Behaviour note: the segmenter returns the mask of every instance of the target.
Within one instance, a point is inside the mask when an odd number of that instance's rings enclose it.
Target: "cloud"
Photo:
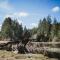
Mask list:
[[[11,17],[14,21],[14,19],[18,19],[16,20],[20,23],[19,24],[23,23],[20,19],[20,17],[16,15],[12,14],[8,15],[7,14],[4,18],[4,19],[8,17]]]
[[[36,23],[31,23],[30,26],[30,28],[38,27],[38,24]]]
[[[12,15],[20,17],[25,17],[29,15],[27,12],[17,12]]]
[[[60,7],[58,6],[56,6],[52,8],[52,12],[59,12],[60,11]]]
[[[11,10],[12,8],[11,4],[9,4],[8,0],[2,0],[0,3],[0,8],[4,10]]]
[[[19,24],[23,23],[20,19],[18,20]]]
[[[20,18],[16,18],[19,24],[23,23],[23,22]]]
[[[4,19],[5,18],[10,17],[14,17],[12,15],[9,14],[5,15]]]
[[[14,13],[5,15],[5,19],[7,17],[16,18],[25,17],[29,15],[27,12],[18,12]]]
[[[29,14],[25,12],[21,12],[20,11],[19,16],[28,16]]]
[[[23,24],[22,20],[19,19],[22,17],[27,17],[29,14],[26,12],[16,12],[14,13],[5,15],[4,19],[8,17],[11,17],[13,19],[17,19],[20,25],[22,22]]]

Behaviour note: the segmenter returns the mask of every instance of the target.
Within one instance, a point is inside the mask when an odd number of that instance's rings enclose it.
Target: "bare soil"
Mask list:
[[[0,50],[0,60],[59,60],[55,58],[50,58],[41,54],[18,54],[16,53],[3,50]]]

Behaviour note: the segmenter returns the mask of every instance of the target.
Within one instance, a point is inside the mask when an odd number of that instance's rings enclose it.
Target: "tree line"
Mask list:
[[[60,38],[60,22],[57,22],[57,19],[55,18],[53,20],[51,19],[51,16],[47,16],[46,18],[44,17],[43,19],[40,19],[39,23],[38,23],[38,27],[32,28],[32,29],[27,29],[26,26],[23,28],[22,24],[19,24],[17,20],[12,20],[10,17],[6,18],[5,19],[2,25],[1,31],[0,31],[0,40],[5,40],[6,39],[6,40],[10,40],[10,41],[21,41],[21,42],[26,44],[29,41],[29,39],[32,35],[37,34],[36,41],[43,42],[44,41],[44,42],[51,41],[54,37],[57,37],[59,39]],[[52,21],[53,21],[53,22]]]
[[[20,25],[17,20],[12,20],[9,16],[7,19],[6,17],[2,25],[2,27],[0,33],[0,40],[4,40],[15,41],[22,41],[20,42],[27,44],[25,43],[27,43],[30,36],[30,32],[26,27],[25,25],[24,29],[21,23]],[[25,42],[23,42],[23,41],[24,41]]]
[[[57,41],[59,39],[60,41],[60,22],[58,22],[56,18],[52,19],[51,16],[47,16],[45,19],[45,16],[42,20],[41,18],[38,24],[38,27],[36,27],[31,30],[31,34],[34,35],[32,34],[37,34],[36,41],[42,42],[46,42],[49,41],[47,42],[54,40],[52,39],[57,38]]]

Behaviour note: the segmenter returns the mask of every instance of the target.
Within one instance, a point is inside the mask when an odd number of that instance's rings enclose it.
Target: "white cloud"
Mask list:
[[[20,12],[19,15],[20,16],[28,16],[28,13],[24,12]]]
[[[52,8],[52,12],[59,12],[60,11],[60,7],[58,6],[56,6]]]
[[[8,2],[8,0],[2,0],[0,3],[0,8],[6,10],[11,10],[12,8],[12,7]]]
[[[25,17],[29,15],[27,12],[17,12],[12,15],[20,17]]]
[[[23,23],[23,21],[18,17],[16,18],[19,24]]]
[[[11,17],[14,21],[14,19],[18,19],[17,20],[19,23],[20,24],[24,22],[21,20],[21,17],[27,17],[29,14],[26,12],[16,12],[14,13],[5,15],[4,19],[8,17]]]
[[[30,26],[30,28],[38,27],[38,24],[36,23],[31,23]]]
[[[20,20],[17,19],[19,23],[19,24],[24,23],[19,19]]]
[[[20,17],[16,15],[12,14],[8,15],[7,14],[4,18],[4,19],[8,17],[11,17],[14,21],[14,19],[18,19],[16,20],[20,23],[19,24],[23,23],[20,19]]]
[[[8,17],[11,17],[13,19],[17,19],[20,25],[22,22],[23,24],[22,20],[20,20],[21,17],[25,17],[29,15],[27,12],[18,12],[14,13],[5,15],[4,19]]]
[[[9,14],[5,15],[4,19],[5,18],[10,17],[14,17],[12,15]]]
[[[26,12],[18,12],[14,13],[5,15],[5,17],[17,18],[24,17],[28,16],[29,14]]]

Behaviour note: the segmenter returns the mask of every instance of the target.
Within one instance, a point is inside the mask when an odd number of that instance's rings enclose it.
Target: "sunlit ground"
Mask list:
[[[3,50],[5,51],[1,51],[0,49],[0,60],[59,60],[55,58],[50,58],[41,54],[15,54],[14,52],[10,52]]]

